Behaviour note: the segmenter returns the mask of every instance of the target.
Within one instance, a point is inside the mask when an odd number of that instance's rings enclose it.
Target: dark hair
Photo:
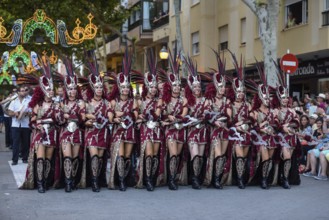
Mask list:
[[[315,122],[316,123],[320,121],[321,121],[322,124],[323,122],[323,118],[322,117],[318,117]]]
[[[309,126],[309,117],[306,115],[301,115],[299,120],[300,122],[300,129],[302,129],[302,130]],[[306,118],[307,122],[308,123],[304,126],[303,127],[302,120],[304,118]]]

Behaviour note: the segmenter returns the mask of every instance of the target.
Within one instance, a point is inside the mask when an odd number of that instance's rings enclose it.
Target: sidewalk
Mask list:
[[[1,134],[0,132],[0,152],[10,152],[11,150],[7,148],[6,149],[5,142],[5,137],[4,128]]]

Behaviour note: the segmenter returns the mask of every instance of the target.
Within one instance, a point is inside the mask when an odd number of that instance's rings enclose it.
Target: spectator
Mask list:
[[[4,113],[4,117],[5,135],[5,144],[7,148],[12,149],[12,141],[11,128],[12,120],[10,116],[9,116],[7,111],[5,110],[7,109],[3,109]],[[0,104],[2,104],[6,102],[10,99],[13,99],[14,96],[17,95],[17,90],[18,89],[14,88],[7,98],[3,100]]]
[[[306,163],[307,159],[306,161],[307,152],[312,149],[315,146],[309,145],[309,142],[312,138],[312,129],[310,125],[309,124],[309,117],[308,119],[307,115],[302,115],[300,118],[300,127],[297,134],[299,138],[302,148],[302,154],[300,164],[300,172],[304,172],[309,166],[305,168]]]
[[[312,99],[310,102],[309,112],[309,116],[310,116],[316,112],[317,108],[316,101]]]
[[[56,90],[56,97],[54,98],[55,102],[59,103],[63,101],[64,97],[64,90],[63,86],[59,86]]]
[[[305,94],[303,101],[304,103],[304,111],[307,113],[309,113],[309,109],[311,105],[311,102],[310,104],[311,99],[308,94]]]
[[[320,158],[320,162],[321,172],[319,176],[314,176],[315,179],[320,180],[328,180],[327,171],[328,164],[329,158],[329,153],[328,146],[327,148],[322,150],[319,157]]]
[[[326,109],[325,96],[326,98],[325,94],[322,93],[318,93],[320,94],[316,97],[317,101],[317,112],[324,112]]]
[[[329,140],[329,138],[325,135],[327,134],[329,130],[328,131],[326,121],[325,119],[324,123],[322,119],[318,119],[317,122],[318,129],[314,132],[314,137],[317,138],[317,139],[319,143],[316,147],[315,149],[308,151],[308,158],[311,171],[304,173],[303,175],[307,177],[314,177],[316,176],[317,160],[319,158],[321,151],[325,150],[329,150],[328,144]],[[323,124],[323,129],[322,126],[322,122]]]
[[[27,97],[28,91],[25,86],[19,87],[18,98],[12,101],[9,106],[8,110],[9,114],[12,118],[12,129],[13,147],[13,152],[12,165],[17,165],[19,156],[19,151],[21,146],[22,157],[23,163],[27,163],[28,156],[29,152],[30,139],[29,118],[29,112],[28,105],[32,97],[28,96]]]
[[[287,21],[286,28],[288,28],[292,27],[296,25],[296,21],[294,17],[292,12],[290,11],[289,10]]]
[[[318,115],[316,114],[312,114],[309,118],[309,123],[312,129],[312,135],[313,133],[317,128],[317,126],[315,122],[318,118]]]
[[[2,131],[4,123],[4,113],[2,107],[2,105],[0,105],[0,133],[2,133]]]
[[[300,116],[303,114],[303,109],[301,108],[298,100],[296,96],[295,98],[294,96],[292,106],[297,114]]]

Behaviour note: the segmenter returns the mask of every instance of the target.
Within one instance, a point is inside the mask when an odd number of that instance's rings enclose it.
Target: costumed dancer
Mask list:
[[[278,134],[279,144],[281,148],[282,166],[281,164],[280,177],[282,187],[286,189],[290,189],[289,179],[291,172],[292,163],[291,161],[293,152],[299,143],[298,138],[296,134],[296,130],[299,126],[299,120],[298,116],[293,108],[289,107],[289,94],[287,85],[285,79],[285,74],[279,70],[278,78],[279,78],[280,85],[278,85],[276,90],[276,94],[280,102],[280,106],[275,111],[276,119],[278,120],[279,128],[280,132]],[[292,170],[292,172],[298,172],[298,170]]]
[[[179,75],[179,63],[176,59],[176,53],[173,58],[170,52],[169,54],[170,61],[169,59],[170,68],[167,74],[168,82],[164,83],[162,101],[163,101],[162,124],[165,128],[165,135],[166,145],[169,152],[168,171],[168,186],[170,190],[177,190],[178,188],[175,182],[177,172],[179,164],[179,155],[181,154],[185,140],[185,130],[181,124],[188,111],[187,104],[187,99],[180,96],[181,82]]]
[[[264,189],[268,189],[268,179],[270,171],[272,168],[272,157],[277,145],[275,140],[276,134],[275,128],[277,124],[275,119],[274,110],[272,109],[269,92],[269,88],[267,84],[267,80],[266,75],[263,68],[258,62],[257,65],[258,73],[260,74],[261,84],[259,84],[252,82],[254,88],[258,90],[254,97],[252,110],[251,115],[254,119],[254,124],[252,132],[251,130],[253,144],[256,148],[258,154],[256,162],[258,168],[259,162],[259,155],[261,160],[260,172],[261,176],[261,181],[260,186]]]
[[[209,119],[208,121],[210,125],[210,148],[209,155],[207,161],[206,172],[205,179],[203,185],[209,186],[213,182],[214,187],[217,189],[222,189],[223,187],[221,182],[223,174],[226,161],[226,153],[229,141],[228,142],[229,131],[228,127],[229,127],[231,121],[232,113],[231,104],[229,99],[227,99],[225,92],[226,81],[225,72],[225,62],[222,61],[219,54],[214,50],[217,59],[218,67],[218,71],[213,74],[213,83],[208,85],[206,91],[205,95],[208,100],[210,106]]]
[[[57,141],[58,132],[55,125],[61,120],[61,114],[59,109],[59,105],[53,102],[54,92],[53,79],[52,81],[50,62],[46,61],[46,57],[42,57],[42,69],[43,74],[39,79],[39,87],[35,87],[34,93],[28,107],[32,108],[32,116],[30,122],[30,126],[32,129],[30,151],[25,181],[21,187],[23,189],[34,189],[34,181],[36,180],[38,191],[40,193],[44,193],[48,187],[49,181],[54,178],[49,176],[52,169],[52,160],[55,150],[58,146]],[[36,162],[35,159],[35,154],[36,156]]]
[[[140,112],[137,119],[136,123],[141,123],[140,128],[140,138],[141,142],[140,151],[139,165],[138,170],[138,179],[136,187],[139,188],[143,188],[145,178],[145,184],[148,191],[154,191],[154,178],[157,173],[159,162],[159,158],[158,154],[160,145],[162,140],[159,121],[161,112],[162,101],[158,99],[157,78],[157,72],[156,61],[152,52],[149,52],[147,59],[149,70],[149,72],[145,73],[144,80],[144,84],[142,94],[142,99],[138,101],[139,110]]]
[[[205,148],[207,141],[206,134],[207,136],[207,130],[205,124],[205,115],[206,111],[209,111],[208,107],[208,102],[205,97],[202,96],[201,83],[201,78],[197,71],[197,64],[194,65],[191,58],[185,58],[188,68],[188,73],[187,84],[188,84],[185,88],[185,96],[188,101],[188,116],[187,114],[188,121],[184,125],[188,127],[187,130],[187,142],[189,149],[191,159],[192,181],[192,189],[201,189],[200,180],[200,176],[203,165],[203,159]]]
[[[66,68],[66,76],[64,77],[65,93],[64,98],[60,105],[63,113],[63,118],[64,120],[61,129],[59,137],[61,147],[61,151],[63,156],[63,167],[65,179],[65,191],[70,192],[76,188],[76,178],[79,166],[79,155],[80,147],[82,143],[83,137],[82,129],[80,128],[82,124],[85,120],[85,104],[81,97],[80,91],[78,87],[78,82],[77,77],[74,71],[73,63],[66,58],[64,61]]]
[[[131,57],[126,50],[126,52],[123,59],[122,72],[116,76],[117,84],[113,86],[112,91],[109,98],[111,103],[112,112],[109,113],[110,122],[113,123],[113,127],[111,141],[111,168],[108,188],[115,190],[118,181],[120,191],[126,191],[126,185],[125,180],[131,169],[131,157],[133,146],[135,143],[135,130],[134,125],[138,115],[137,101],[133,97],[132,88],[130,82],[131,66],[132,62]],[[116,170],[117,172],[119,181],[116,179]]]
[[[108,127],[108,119],[109,103],[106,98],[106,94],[105,89],[103,83],[103,79],[99,72],[96,60],[94,54],[88,54],[87,66],[90,72],[88,78],[90,87],[87,92],[88,100],[86,104],[84,144],[90,155],[90,164],[91,184],[93,192],[100,192],[99,180],[99,176],[103,176],[102,171],[104,172],[103,166],[106,166],[103,162],[103,158],[104,154],[108,148],[108,139],[109,135],[107,125]],[[87,160],[85,151],[84,160],[83,171],[81,179],[84,181],[86,180],[86,164]]]
[[[235,158],[237,177],[237,183],[240,190],[245,188],[244,174],[246,169],[247,157],[251,142],[250,135],[250,126],[251,122],[250,117],[251,105],[247,102],[245,98],[246,90],[244,82],[244,70],[242,62],[242,57],[241,55],[240,66],[238,63],[236,58],[234,54],[232,54],[233,62],[237,73],[237,77],[233,78],[232,85],[234,91],[234,95],[232,98],[232,125],[229,134],[229,139],[232,141],[233,149],[232,157],[235,152]]]

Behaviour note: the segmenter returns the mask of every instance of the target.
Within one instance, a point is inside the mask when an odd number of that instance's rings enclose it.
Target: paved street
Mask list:
[[[93,193],[91,189],[75,191],[69,194],[61,190],[49,190],[44,194],[40,194],[35,190],[18,190],[14,176],[9,164],[11,157],[11,152],[5,152],[3,134],[0,134],[0,220],[15,219],[110,219],[274,219],[278,220],[282,219],[328,219],[329,214],[328,199],[329,181],[322,182],[302,177],[302,184],[298,186],[293,186],[291,190],[285,190],[279,187],[274,187],[269,190],[262,190],[258,187],[247,187],[244,191],[234,187],[226,187],[220,191],[212,189],[193,190],[189,187],[180,187],[178,191],[169,191],[166,187],[156,188],[154,192],[129,188],[126,192],[114,191],[103,188],[100,193]],[[22,173],[16,169],[25,165],[20,164],[15,168],[17,173]]]

